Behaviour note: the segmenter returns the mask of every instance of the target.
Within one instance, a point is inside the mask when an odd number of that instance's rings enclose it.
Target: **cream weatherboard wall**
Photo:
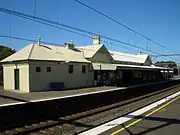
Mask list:
[[[113,63],[113,59],[111,55],[106,48],[102,46],[96,53],[92,58],[92,60],[91,58],[92,62],[96,62],[107,63]]]
[[[148,56],[143,65],[148,65],[146,66],[151,65],[152,65],[152,61],[150,57],[151,56]]]
[[[14,71],[15,69],[19,69],[19,91],[22,92],[29,92],[29,67],[28,63],[20,63],[18,64],[4,64],[3,67],[3,75],[4,85],[4,89],[11,90],[15,90],[15,80]]]
[[[39,61],[32,61],[30,62],[29,63],[29,70],[30,74],[29,76],[30,86],[30,90],[32,91],[36,91],[49,90],[50,88],[49,84],[52,82],[63,82],[66,88],[72,88],[81,87],[92,86],[94,77],[94,72],[90,71],[89,72],[88,65],[84,63],[63,63],[57,62]],[[69,65],[73,65],[73,73],[70,74],[69,71]],[[86,73],[82,73],[82,65],[86,65]],[[36,67],[40,67],[41,69],[41,71],[40,72],[36,72]],[[47,72],[47,67],[51,67],[51,72]]]

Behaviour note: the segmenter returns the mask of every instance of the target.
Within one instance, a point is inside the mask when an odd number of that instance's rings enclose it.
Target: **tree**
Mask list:
[[[11,55],[16,52],[16,51],[8,47],[0,45],[0,60],[1,60]]]
[[[0,61],[9,56],[16,52],[16,51],[8,47],[0,45]],[[1,63],[0,66],[0,85],[3,85],[3,68]]]
[[[157,66],[163,67],[167,67],[172,68],[177,67],[177,64],[173,61],[158,61],[154,64]]]

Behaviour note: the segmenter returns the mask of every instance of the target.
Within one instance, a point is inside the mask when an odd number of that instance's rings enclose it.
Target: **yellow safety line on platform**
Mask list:
[[[136,124],[144,119],[144,118],[149,116],[158,111],[167,106],[175,101],[180,98],[180,96],[179,96],[174,99],[168,102],[162,106],[149,113],[142,118],[139,119],[133,122],[122,128],[121,128],[118,130],[110,134],[111,135],[115,135],[121,132],[127,128],[128,128]]]
[[[164,112],[168,109],[165,108],[162,108],[162,109],[157,112]]]

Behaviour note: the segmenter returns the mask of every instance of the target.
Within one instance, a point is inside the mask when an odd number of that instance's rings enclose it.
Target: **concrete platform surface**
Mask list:
[[[88,88],[76,89],[70,90],[52,91],[37,92],[27,93],[20,93],[7,90],[0,89],[0,105],[5,104],[15,103],[22,102],[27,102],[39,100],[45,100],[47,99],[61,97],[70,96],[89,93],[96,92],[98,92],[106,90],[117,89],[117,88],[120,89],[126,88],[124,87],[107,86],[103,87],[105,86],[101,87],[96,87]]]
[[[180,106],[179,108],[180,102],[180,96],[178,96],[172,103],[166,106],[154,113],[146,117],[143,117],[146,115],[152,112],[153,110],[137,117],[136,117],[129,121],[123,124],[111,129],[106,132],[102,133],[101,135],[143,135],[179,135],[180,133]]]
[[[177,76],[173,76],[172,78],[169,79],[174,80],[179,80],[180,79],[180,75],[175,75]]]

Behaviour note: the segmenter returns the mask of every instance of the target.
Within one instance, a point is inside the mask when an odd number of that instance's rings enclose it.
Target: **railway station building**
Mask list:
[[[164,77],[160,71],[169,69],[165,68],[153,66],[150,56],[146,54],[138,54],[136,55],[118,52],[116,51],[108,50],[105,45],[100,43],[100,36],[93,36],[93,45],[83,46],[76,46],[72,43],[65,43],[65,45],[58,46],[43,44],[38,39],[38,43],[33,43],[27,46],[15,53],[1,61],[3,65],[4,89],[17,91],[22,92],[29,92],[42,91],[68,89],[76,88],[97,86],[106,85],[124,85],[142,83],[146,83],[152,81],[160,81],[164,79]]]

